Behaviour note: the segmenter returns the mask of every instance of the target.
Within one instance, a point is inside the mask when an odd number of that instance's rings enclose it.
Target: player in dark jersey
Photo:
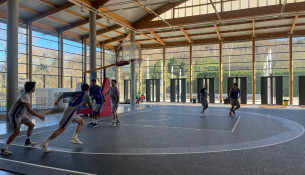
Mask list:
[[[229,95],[231,104],[231,108],[230,111],[229,116],[232,116],[232,112],[235,116],[235,111],[240,108],[240,105],[239,100],[241,91],[238,87],[237,83],[234,83],[233,88],[230,90]]]
[[[207,85],[206,83],[204,87],[200,92],[200,98],[203,108],[201,112],[202,113],[202,117],[206,117],[205,112],[205,111],[208,107],[208,101],[207,99],[209,95],[207,87]]]
[[[63,117],[59,124],[61,126],[55,131],[54,131],[50,137],[39,145],[45,152],[48,152],[52,151],[48,149],[48,143],[62,133],[65,129],[71,122],[75,122],[79,124],[78,125],[72,138],[70,142],[76,144],[82,144],[82,143],[78,138],[78,134],[81,130],[81,129],[85,122],[84,121],[77,113],[77,110],[80,109],[84,102],[87,102],[90,108],[92,108],[92,104],[90,96],[88,94],[89,89],[89,85],[88,84],[84,84],[82,86],[81,85],[82,91],[77,92],[65,93],[59,97],[55,103],[55,106],[58,106],[60,100],[67,97],[71,97],[69,104],[66,108],[64,112]]]
[[[89,125],[88,123],[88,127],[98,127],[97,121],[98,115],[103,110],[105,101],[104,95],[103,95],[101,87],[96,84],[96,79],[92,79],[92,85],[89,90],[90,95],[92,99],[93,100],[95,101],[95,105],[94,106],[92,115],[93,115],[92,121]]]

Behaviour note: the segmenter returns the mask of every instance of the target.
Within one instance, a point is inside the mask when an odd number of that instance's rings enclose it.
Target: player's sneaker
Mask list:
[[[232,117],[232,113],[230,111],[229,116],[230,117]]]
[[[94,123],[90,126],[93,128],[99,127],[98,126],[98,124],[96,123]]]
[[[11,155],[13,153],[7,149],[9,148],[4,149],[3,147],[1,150],[1,154],[6,155]]]
[[[43,141],[40,145],[39,144],[40,148],[44,150],[45,152],[49,152],[52,151],[48,149],[48,144],[44,142]]]
[[[233,109],[233,113],[235,117],[235,111]]]
[[[76,144],[82,144],[84,143],[80,141],[77,137],[73,137],[70,142]]]
[[[117,126],[120,122],[121,124],[121,122],[118,118],[116,121]]]
[[[110,124],[110,127],[114,127],[117,126],[116,122],[113,122],[111,126]]]
[[[86,126],[88,127],[92,127],[94,123],[92,122],[91,122]]]
[[[25,144],[27,146],[34,146],[38,143],[35,142],[33,142],[29,139],[26,139]]]

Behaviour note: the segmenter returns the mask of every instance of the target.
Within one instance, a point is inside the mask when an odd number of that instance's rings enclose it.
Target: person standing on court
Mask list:
[[[44,121],[45,117],[34,112],[31,107],[32,93],[36,92],[35,91],[36,82],[26,82],[24,86],[25,92],[20,95],[14,103],[8,114],[10,120],[10,124],[11,124],[14,130],[15,131],[11,134],[3,148],[1,150],[1,154],[7,155],[11,155],[13,153],[12,152],[8,150],[8,148],[10,144],[19,134],[21,125],[24,124],[28,126],[27,137],[25,144],[27,146],[32,146],[36,145],[36,143],[31,141],[30,137],[35,126],[35,125],[26,114],[28,112],[27,111],[34,116],[35,116]]]
[[[103,95],[101,87],[96,84],[96,79],[92,79],[92,86],[90,86],[89,91],[89,93],[92,99],[92,102],[95,101],[93,104],[95,104],[93,109],[92,116],[93,114],[92,122],[88,124],[88,128],[89,127],[93,128],[98,127],[97,121],[98,119],[98,114],[103,111],[105,99]]]
[[[202,117],[206,117],[205,112],[205,111],[208,107],[208,101],[207,99],[209,95],[208,89],[207,89],[208,87],[206,83],[203,89],[201,89],[200,93],[200,97],[201,103],[203,107],[202,112],[201,110],[202,116]]]
[[[84,102],[87,102],[90,108],[92,108],[92,104],[91,99],[88,93],[89,91],[89,85],[85,83],[81,86],[82,91],[76,92],[69,92],[62,94],[56,101],[54,106],[58,106],[60,100],[68,97],[72,97],[71,98],[68,105],[65,110],[62,118],[59,124],[59,128],[52,133],[50,137],[39,145],[45,152],[49,152],[52,151],[48,149],[48,143],[62,133],[71,122],[75,122],[78,124],[75,130],[75,132],[70,142],[76,144],[80,144],[84,143],[82,142],[78,139],[78,135],[82,128],[85,122],[84,121],[77,113],[77,109],[78,111],[82,106]]]
[[[113,122],[111,126],[109,127],[114,127],[118,125],[120,122],[119,117],[118,119],[117,111],[119,103],[120,96],[119,95],[119,91],[117,87],[116,86],[116,80],[111,80],[111,86],[108,90],[104,96],[108,96],[106,95],[110,94],[111,102],[111,111],[113,115]]]
[[[229,116],[232,116],[232,112],[235,116],[235,111],[240,108],[240,105],[239,100],[241,91],[238,87],[237,83],[234,83],[233,86],[234,87],[230,90],[229,95],[230,100],[231,104],[231,108],[230,111]]]

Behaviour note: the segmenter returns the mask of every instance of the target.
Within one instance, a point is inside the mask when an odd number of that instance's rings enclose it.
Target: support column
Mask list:
[[[105,54],[105,46],[106,45],[102,44],[102,66],[106,66],[105,59],[106,61]],[[106,69],[104,69],[103,72],[103,78],[102,76],[103,80],[106,76],[105,73],[106,75]]]
[[[61,31],[59,34],[59,77],[60,75],[59,82],[59,88],[63,88],[64,86],[64,74],[63,70],[64,72],[63,59],[64,59],[63,56],[63,34]]]
[[[131,71],[130,78],[130,95],[131,105],[135,105],[136,93],[136,74],[135,63],[133,60],[130,64],[130,73]],[[130,33],[130,41],[133,43],[135,43],[135,33],[136,32],[132,31]],[[133,50],[131,54],[133,56],[135,56],[135,50]],[[136,58],[132,58],[130,59],[134,59]]]
[[[166,102],[166,78],[165,80],[166,76],[166,64],[165,66],[166,62],[166,49],[164,45],[163,48],[163,102]]]
[[[293,46],[292,48],[293,42],[292,38],[293,38],[292,34],[290,34],[289,37],[289,97],[290,105],[293,105]]]
[[[89,55],[90,63],[90,70],[96,69],[96,14],[94,12],[90,11],[89,12],[89,29],[90,47],[90,57]],[[97,72],[95,71],[93,72],[91,72],[90,75],[90,84],[92,83],[91,80],[91,79],[96,78],[97,78]]]
[[[222,91],[223,75],[223,71],[222,56],[222,42],[220,39],[219,44],[219,99],[221,104],[222,102]]]
[[[252,96],[253,104],[255,104],[256,98],[256,74],[255,65],[256,61],[255,57],[256,59],[255,48],[256,47],[255,44],[256,44],[255,41],[255,37],[252,37]]]
[[[120,67],[116,67],[117,69],[117,87],[119,90],[120,92],[120,69],[121,71]],[[117,60],[117,62],[119,62],[120,56],[120,51],[118,50],[116,50]]]
[[[29,20],[26,25],[26,31],[27,35],[26,39],[27,47],[26,45],[27,50],[26,48],[27,55],[26,66],[27,64],[26,70],[27,76],[26,76],[29,81],[32,81],[32,24]]]
[[[139,55],[139,93],[142,93],[142,49],[140,46]]]
[[[32,37],[33,39],[32,34],[32,25],[31,21],[28,25],[28,40],[29,38],[28,47],[28,59],[29,57],[28,62],[29,60],[28,64],[28,68],[29,72],[28,71],[29,79],[31,81],[33,80],[32,75],[32,49],[33,51],[32,46],[33,46]]]
[[[192,43],[190,43],[190,73],[189,71],[190,77],[190,102],[192,102],[192,91],[193,93],[192,86],[193,75],[192,71],[193,73],[192,68]]]
[[[6,96],[7,106],[7,114],[17,98],[19,93],[18,92],[18,30],[19,4],[19,0],[11,0],[7,1],[7,81],[6,92],[7,92]],[[8,116],[6,120],[9,120]]]
[[[87,42],[85,38],[83,41],[83,47],[84,51],[83,49],[84,61],[84,66],[83,64],[84,68],[84,72],[88,71],[87,70]],[[85,72],[84,77],[84,81],[86,84],[87,79],[87,75]]]

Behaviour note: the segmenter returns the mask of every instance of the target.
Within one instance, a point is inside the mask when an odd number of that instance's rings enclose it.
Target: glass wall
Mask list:
[[[33,81],[37,82],[36,88],[58,88],[58,82],[59,76],[58,69],[59,65],[58,56],[58,42],[59,44],[58,37],[57,37],[33,31],[33,55],[32,59],[33,63]]]
[[[299,94],[299,76],[305,76],[305,38],[303,37],[295,37],[293,40],[293,70],[294,78],[293,89],[294,99],[293,103],[294,105],[298,105],[299,103],[299,98],[298,100]]]
[[[160,79],[160,100],[163,101],[163,56],[163,48],[159,48],[157,49],[149,49],[142,50],[142,93],[146,93],[146,79]]]
[[[197,97],[197,86],[198,78],[214,78],[215,98],[215,102],[219,104],[219,44],[212,44],[210,45],[197,45],[193,46],[192,62],[193,68],[193,82],[192,84],[193,88],[193,92],[192,97],[195,98]]]
[[[111,50],[106,50],[105,53],[105,65],[109,65],[117,63],[116,62],[116,55],[115,51]],[[106,75],[110,80],[113,79],[117,79],[117,67],[115,66],[113,66],[106,69]]]
[[[186,47],[178,47],[166,48],[166,96],[166,100],[170,102],[170,79],[173,78],[186,78],[186,101],[190,101],[189,92],[189,76],[190,54],[190,47],[188,46]],[[181,88],[180,90],[179,94],[180,92],[181,94]]]
[[[223,46],[223,98],[227,98],[228,96],[228,84],[227,86],[228,77],[246,77],[247,79],[247,98],[248,96],[247,104],[252,104],[252,41],[248,42],[244,42],[224,43]]]
[[[82,43],[80,42],[73,41],[64,39],[64,51],[63,49],[64,55],[64,88],[71,88],[75,89],[78,82],[82,82],[83,67],[82,52]]]
[[[270,40],[266,40],[256,41],[256,94],[261,94],[261,77],[263,76],[267,76],[271,75],[276,76],[283,76],[283,95],[284,99],[289,99],[289,40],[287,39],[274,39]],[[257,104],[261,104],[260,99],[261,101],[260,95],[257,98]]]

